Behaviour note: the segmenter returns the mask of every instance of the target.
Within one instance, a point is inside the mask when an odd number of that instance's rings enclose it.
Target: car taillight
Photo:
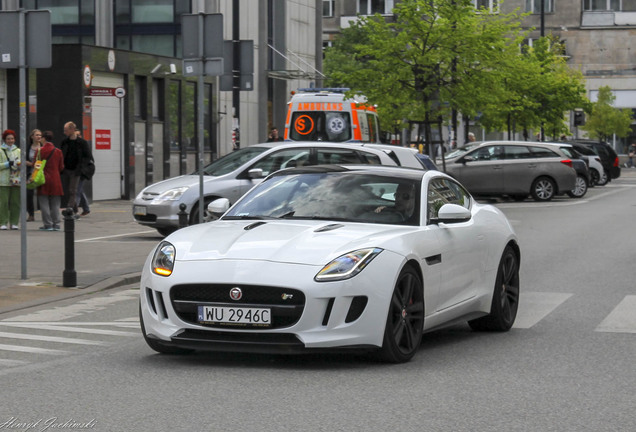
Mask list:
[[[613,162],[613,167],[617,167],[621,164],[619,164],[619,159],[620,158],[616,157],[614,163]]]
[[[566,165],[568,165],[568,166],[573,168],[573,162],[570,160],[561,160],[561,164],[562,163]]]

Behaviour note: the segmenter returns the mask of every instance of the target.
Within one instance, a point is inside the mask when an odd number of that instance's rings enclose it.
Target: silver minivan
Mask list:
[[[530,194],[535,201],[547,201],[558,195],[566,193],[574,188],[577,176],[571,161],[552,146],[538,142],[508,141],[488,141],[472,147],[466,152],[446,161],[446,172],[459,180],[473,195],[483,196],[504,195],[520,200],[524,199]]]
[[[308,165],[331,164],[361,164],[396,165],[392,158],[383,151],[352,144],[338,144],[319,142],[272,142],[245,147],[224,156],[204,167],[203,171],[204,209],[204,219],[208,220],[215,217],[207,212],[207,205],[215,199],[227,198],[232,204],[269,174],[281,169]],[[134,219],[140,224],[155,228],[161,235],[167,235],[179,228],[179,219],[180,205],[185,203],[185,211],[188,215],[187,224],[199,223],[199,212],[198,206],[200,198],[199,187],[200,177],[198,171],[191,174],[167,179],[148,186],[141,191],[133,201],[132,211]]]

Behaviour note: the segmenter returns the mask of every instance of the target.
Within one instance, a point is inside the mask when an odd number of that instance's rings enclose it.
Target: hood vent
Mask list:
[[[244,227],[244,230],[250,230],[255,228],[264,224],[266,224],[267,223],[263,221],[259,221],[248,225]]]
[[[334,230],[340,228],[344,226],[343,224],[330,224],[325,226],[324,226],[317,229],[313,232],[322,232]]]

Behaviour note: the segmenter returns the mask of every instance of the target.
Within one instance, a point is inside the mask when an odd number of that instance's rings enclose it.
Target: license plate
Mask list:
[[[142,206],[134,206],[133,211],[135,215],[147,216],[147,212],[146,207]]]
[[[206,324],[246,325],[259,326],[267,326],[271,325],[271,310],[267,308],[228,307],[220,306],[198,306],[198,322]]]

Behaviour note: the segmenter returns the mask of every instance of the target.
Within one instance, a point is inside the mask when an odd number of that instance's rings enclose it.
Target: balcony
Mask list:
[[[604,27],[627,26],[636,26],[636,12],[625,12],[603,11],[583,11],[581,27]]]

